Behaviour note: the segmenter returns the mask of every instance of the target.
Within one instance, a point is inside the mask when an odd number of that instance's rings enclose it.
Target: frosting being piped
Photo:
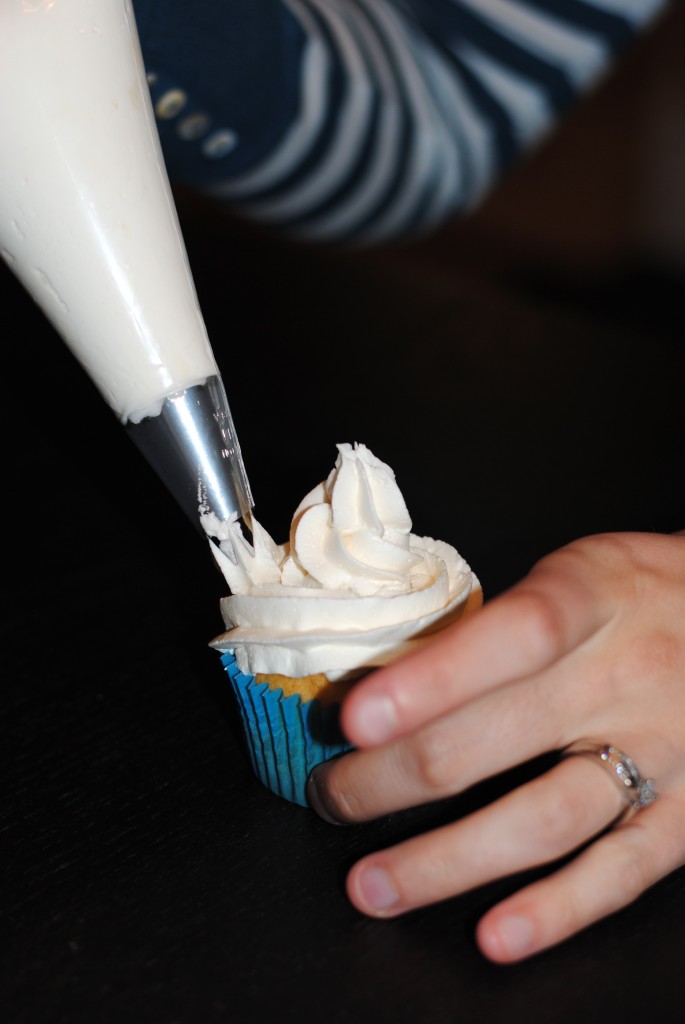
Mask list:
[[[219,524],[203,516],[206,532],[220,543],[210,545],[232,593],[220,601],[226,632],[212,641],[213,648],[233,651],[241,671],[301,676],[324,671],[332,679],[359,668],[383,664],[424,641],[426,634],[460,615],[468,601],[480,603],[480,585],[467,564],[450,544],[411,534],[411,519],[392,470],[362,444],[339,444],[337,461],[328,478],[307,494],[293,514],[289,542],[278,546],[253,517],[251,544],[235,523]]]

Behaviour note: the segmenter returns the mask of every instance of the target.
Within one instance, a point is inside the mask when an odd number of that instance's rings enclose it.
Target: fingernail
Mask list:
[[[504,918],[497,923],[497,933],[503,953],[509,957],[514,958],[522,956],[530,951],[533,943],[533,927],[528,919],[518,916],[510,916]]]
[[[362,871],[359,880],[359,887],[365,902],[370,909],[379,912],[388,910],[399,902],[399,895],[389,875],[385,870],[377,866],[372,866]]]
[[[363,740],[372,743],[381,743],[390,738],[396,731],[398,723],[394,702],[387,696],[376,694],[366,698],[359,716],[360,720],[359,725]]]
[[[312,769],[307,780],[306,791],[307,800],[311,808],[321,818],[331,824],[342,825],[347,823],[336,817],[329,805],[324,783],[328,768],[326,764],[322,764]]]

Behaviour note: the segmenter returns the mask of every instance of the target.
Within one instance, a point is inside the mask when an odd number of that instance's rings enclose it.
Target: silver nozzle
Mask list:
[[[235,429],[221,377],[217,375],[209,378],[202,384],[189,387],[166,397],[160,413],[126,425],[129,435],[188,516],[203,533],[200,517],[203,512],[213,513],[220,522],[249,517],[253,501]]]

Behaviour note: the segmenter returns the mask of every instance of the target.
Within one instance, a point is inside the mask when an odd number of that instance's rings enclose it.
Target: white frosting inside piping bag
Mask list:
[[[0,255],[37,302],[122,423],[160,413],[165,396],[198,384],[218,373],[199,305],[155,124],[131,0],[0,0],[0,132]]]
[[[253,517],[251,545],[236,524],[217,524],[210,515],[203,519],[206,532],[221,542],[210,545],[232,593],[221,600],[221,611],[227,631],[211,642],[214,649],[233,651],[242,672],[279,673],[295,677],[324,671],[332,680],[362,667],[382,665],[424,642],[427,635],[458,617],[468,604],[478,605],[481,600],[480,585],[464,559],[447,543],[411,534],[411,520],[392,470],[363,445],[340,444],[336,464],[330,475],[304,498],[293,515],[289,543],[278,546]]]

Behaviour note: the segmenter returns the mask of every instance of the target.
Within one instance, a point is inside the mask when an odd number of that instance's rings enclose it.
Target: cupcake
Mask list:
[[[306,779],[315,765],[350,749],[339,729],[339,709],[344,695],[365,673],[425,644],[431,635],[482,603],[480,584],[466,562],[450,544],[411,534],[411,520],[392,470],[361,444],[339,444],[336,464],[327,478],[306,495],[293,514],[288,543],[278,545],[252,516],[250,541],[237,523],[221,524],[209,516],[203,525],[213,541],[210,547],[228,584],[229,595],[221,599],[220,608],[226,630],[209,644],[220,653],[239,705],[252,767],[262,783],[278,796],[306,807]]]

